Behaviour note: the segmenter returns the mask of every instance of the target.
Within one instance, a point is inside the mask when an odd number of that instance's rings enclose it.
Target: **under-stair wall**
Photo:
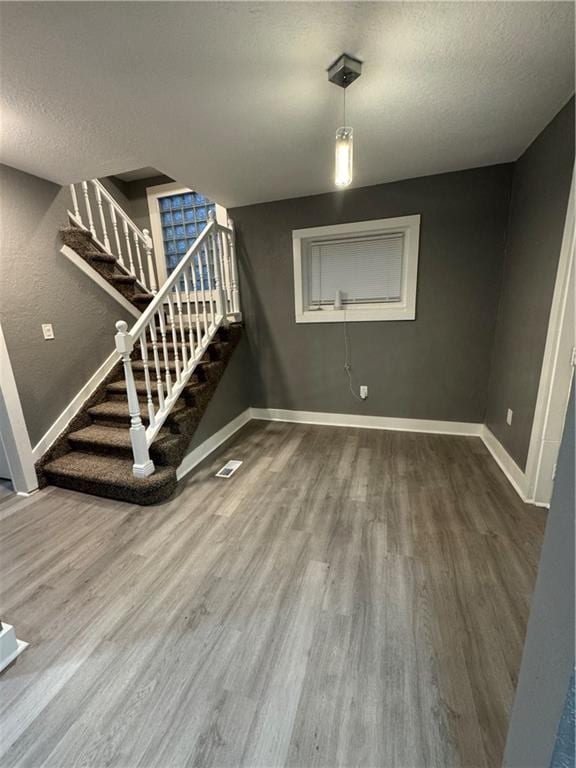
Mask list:
[[[59,229],[68,224],[69,189],[0,164],[0,284],[0,315],[32,446],[38,443],[86,383],[113,351],[114,324],[118,319],[130,323],[135,319],[73,264],[60,253]],[[44,322],[53,325],[55,339],[44,341],[41,326]]]

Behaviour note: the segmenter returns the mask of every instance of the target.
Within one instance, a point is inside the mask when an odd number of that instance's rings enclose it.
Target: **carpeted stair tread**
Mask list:
[[[133,476],[133,462],[132,458],[122,459],[116,456],[108,456],[77,451],[73,451],[45,465],[44,470],[49,480],[54,484],[91,494],[124,500],[143,505],[154,504],[166,498],[176,487],[176,469],[171,466],[158,466],[149,477],[139,478]]]
[[[122,420],[129,419],[127,400],[109,400],[88,408],[87,412],[89,416],[98,419]],[[170,413],[171,417],[186,409],[185,403],[176,403]],[[147,420],[145,409],[141,408],[141,414],[143,421]]]
[[[122,427],[109,427],[94,424],[69,434],[69,440],[73,443],[80,443],[85,445],[92,444],[100,446],[105,446],[131,449],[130,431]],[[160,442],[174,436],[167,430],[161,430],[154,442]]]
[[[126,426],[107,426],[100,424],[94,424],[71,433],[68,437],[70,443],[73,448],[84,452],[91,452],[108,454],[113,453],[128,458],[132,457],[132,449],[130,433]],[[167,465],[178,459],[179,453],[182,446],[182,441],[186,439],[181,435],[171,433],[169,429],[164,426],[150,446],[150,456],[157,465]]]
[[[107,385],[107,391],[112,395],[121,395],[126,394],[127,388],[125,380],[118,380]],[[135,378],[134,380],[137,393],[141,396],[147,396],[147,391],[145,379]],[[197,379],[195,374],[193,374],[188,383],[184,388],[184,390],[188,390],[200,384]],[[155,382],[151,378],[151,391],[153,397],[156,401],[157,397],[156,385]]]
[[[115,264],[118,263],[116,259],[113,255],[97,250],[91,250],[86,252],[86,256],[89,260]]]
[[[126,285],[132,285],[136,283],[136,279],[134,276],[127,274],[115,273],[110,275],[110,279],[115,283]]]

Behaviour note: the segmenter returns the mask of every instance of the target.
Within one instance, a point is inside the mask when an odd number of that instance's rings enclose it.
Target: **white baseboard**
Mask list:
[[[220,446],[225,442],[247,423],[252,420],[251,409],[248,408],[198,446],[185,457],[177,470],[177,479],[180,480]]]
[[[102,381],[108,374],[119,359],[118,351],[114,351],[102,364],[95,372],[56,420],[45,434],[33,449],[32,453],[34,461],[38,461],[64,430],[72,419],[78,413],[85,402],[93,393]]]
[[[300,411],[292,410],[261,408],[250,408],[252,418],[256,419],[343,427],[429,433],[436,434],[471,436],[480,436],[483,424],[474,423],[415,419],[333,413]]]
[[[126,311],[136,318],[141,317],[141,312],[117,290],[98,272],[93,268],[69,246],[63,245],[60,249],[61,253],[65,256],[105,292],[110,296]]]
[[[460,436],[471,436],[480,438],[523,502],[534,503],[526,497],[526,476],[486,425],[478,423],[458,422],[384,417],[275,409],[259,408],[252,407],[247,409],[186,456],[177,471],[177,478],[181,479],[242,427],[253,419],[273,421],[343,427],[351,427]]]
[[[481,438],[490,453],[513,487],[524,502],[534,503],[527,498],[527,480],[525,472],[520,468],[488,427],[482,424]]]

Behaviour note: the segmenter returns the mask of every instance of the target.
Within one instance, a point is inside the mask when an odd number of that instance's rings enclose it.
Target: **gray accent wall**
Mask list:
[[[525,469],[536,402],[549,318],[561,245],[574,162],[574,101],[573,97],[535,140],[515,165],[502,290],[489,383],[486,424],[521,468]],[[513,409],[512,426],[506,424],[507,408]]]
[[[249,349],[245,335],[243,335],[228,364],[203,417],[193,437],[188,450],[189,453],[252,405],[250,401],[251,396],[250,381],[252,367]]]
[[[504,760],[504,768],[548,768],[551,763],[557,733],[574,664],[575,624],[575,591],[574,587],[575,529],[575,394],[573,390],[570,401],[558,463],[557,474],[544,539],[514,704],[511,717]]]
[[[0,316],[32,446],[36,444],[98,368],[114,350],[115,321],[123,319],[132,324],[133,319],[106,293],[60,252],[59,229],[67,224],[67,210],[70,206],[69,189],[0,164]],[[42,323],[53,323],[55,340],[44,341],[41,329]]]
[[[252,405],[260,407],[468,422],[484,422],[489,369],[501,279],[512,174],[512,165],[501,165],[234,209],[229,212],[236,223],[241,295],[248,343],[254,359]],[[421,229],[416,321],[347,323],[355,385],[367,384],[370,397],[361,403],[351,395],[344,369],[344,323],[295,324],[294,310],[292,229],[408,215],[421,214]]]

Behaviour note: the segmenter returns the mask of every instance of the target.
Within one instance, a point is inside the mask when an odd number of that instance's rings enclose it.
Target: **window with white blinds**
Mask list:
[[[413,320],[416,316],[416,304],[420,219],[419,214],[401,217],[355,222],[293,230],[294,285],[295,317],[297,323],[311,323],[398,320]]]
[[[332,305],[339,300],[344,305],[400,302],[402,295],[402,278],[405,235],[401,232],[397,232],[317,241],[312,240],[309,245],[308,269],[309,305],[313,307]]]

